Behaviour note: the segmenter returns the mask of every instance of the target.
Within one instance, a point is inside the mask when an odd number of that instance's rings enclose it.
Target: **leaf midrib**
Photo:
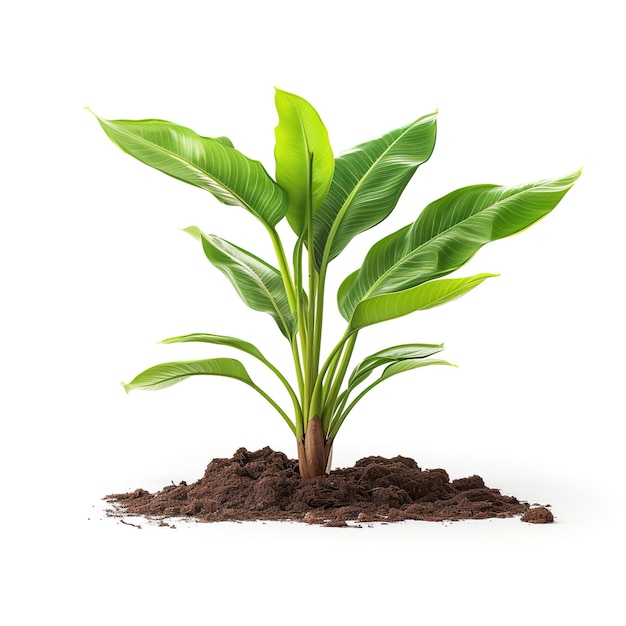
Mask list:
[[[246,265],[242,263],[232,254],[227,251],[223,250],[222,251],[227,257],[236,262],[238,266],[243,268],[246,273],[260,286],[263,292],[265,292],[277,313],[285,331],[288,337],[291,333],[289,327],[280,309],[276,300],[259,275]]]
[[[249,384],[253,383],[249,376],[246,378],[231,374],[215,372],[193,372],[191,373],[178,375],[170,377],[165,380],[148,385],[140,385],[143,387],[153,387],[162,383],[176,380],[179,381],[193,376],[204,375],[210,375],[223,376],[239,380]],[[189,364],[204,363],[205,359],[197,361],[187,362]],[[133,387],[137,386],[131,382],[127,385]]]
[[[364,183],[364,181],[368,178],[372,171],[394,146],[411,130],[425,118],[420,118],[408,126],[403,133],[396,138],[372,164],[367,170],[347,197],[333,222],[324,250],[322,258],[322,266],[327,263],[334,240],[338,230],[341,225],[343,218],[351,203],[354,196]],[[432,115],[424,117],[432,117]]]
[[[256,215],[260,216],[257,211],[219,178],[211,175],[206,171],[177,154],[168,149],[164,148],[153,142],[147,140],[143,137],[132,133],[120,127],[114,125],[108,120],[103,120],[106,124],[124,134],[146,145],[155,147],[169,156],[198,173],[202,174],[227,191],[245,208]],[[201,140],[202,145],[202,139],[209,140],[212,138],[203,138],[197,135]],[[224,149],[228,147],[220,144]],[[255,184],[254,189],[257,189]]]

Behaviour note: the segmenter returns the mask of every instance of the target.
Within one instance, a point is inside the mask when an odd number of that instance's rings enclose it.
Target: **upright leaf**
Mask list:
[[[288,194],[287,220],[296,234],[300,235],[306,226],[306,210],[309,205],[313,215],[317,212],[326,196],[332,179],[334,167],[334,159],[327,131],[318,114],[308,102],[299,96],[277,89],[275,101],[279,119],[279,123],[275,130],[276,142],[275,153],[277,182]]]
[[[370,249],[361,268],[349,276],[340,287],[338,295],[339,308],[345,319],[349,320],[360,302],[365,299],[409,289],[434,278],[444,276],[461,267],[486,243],[512,235],[526,229],[550,212],[560,201],[580,175],[579,171],[562,178],[537,182],[515,187],[480,185],[463,188],[449,194],[427,206],[415,222],[384,238]]]
[[[320,267],[325,253],[329,262],[338,255],[356,235],[369,229],[388,217],[395,207],[401,194],[418,167],[429,159],[434,148],[436,133],[436,114],[431,114],[403,127],[390,132],[380,138],[366,142],[341,155],[336,159],[333,180],[325,200],[314,219],[315,260]]]
[[[232,142],[225,137],[213,138],[202,137],[190,129],[166,121],[153,119],[133,121],[127,120],[108,120],[97,118],[110,139],[126,152],[142,162],[172,177],[208,191],[224,204],[242,206],[270,227],[274,227],[285,215],[287,208],[285,192],[272,180],[259,162],[248,158],[232,147]]]
[[[196,227],[189,227],[183,230],[201,241],[205,255],[213,265],[225,274],[243,301],[252,309],[270,314],[275,320],[280,330],[286,338],[291,338],[294,328],[294,321],[291,312],[282,276],[279,270],[247,251],[214,235],[205,235]]]

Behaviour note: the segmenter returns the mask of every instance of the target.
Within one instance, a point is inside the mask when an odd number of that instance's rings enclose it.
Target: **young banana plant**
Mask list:
[[[291,382],[253,344],[241,338],[199,333],[165,339],[164,343],[200,342],[233,348],[263,363],[281,381],[292,404],[288,411],[254,382],[241,361],[229,357],[165,363],[146,369],[123,387],[127,390],[164,388],[196,375],[227,376],[251,386],[277,410],[296,438],[300,471],[305,480],[327,472],[333,443],[346,417],[370,390],[396,374],[425,366],[450,363],[435,357],[444,345],[411,343],[389,347],[367,357],[348,373],[357,337],[362,328],[421,310],[432,308],[464,295],[494,274],[444,278],[465,264],[484,244],[521,232],[553,210],[580,175],[580,171],[559,178],[510,187],[483,184],[461,188],[427,205],[412,223],[380,240],[369,251],[358,269],[345,278],[338,291],[338,308],[346,323],[345,331],[328,354],[320,353],[324,324],[326,278],[330,264],[356,236],[388,218],[416,170],[432,156],[436,136],[436,113],[429,114],[373,140],[361,144],[334,158],[326,129],[315,109],[300,96],[276,89],[275,99],[279,122],[275,130],[276,179],[272,179],[260,163],[245,156],[226,137],[208,138],[173,123],[154,119],[134,121],[97,119],[110,139],[128,154],[165,174],[205,190],[226,205],[243,207],[264,225],[276,254],[276,266],[224,239],[193,226],[185,230],[199,242],[208,260],[229,279],[240,298],[252,309],[272,315],[293,357],[294,370]],[[285,217],[294,234],[289,257],[276,227]]]

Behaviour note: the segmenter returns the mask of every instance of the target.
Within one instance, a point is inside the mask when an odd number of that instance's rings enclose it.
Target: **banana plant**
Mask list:
[[[227,240],[193,226],[183,229],[199,243],[205,256],[228,279],[246,306],[272,316],[293,359],[294,371],[287,377],[252,343],[239,337],[198,333],[169,338],[162,343],[198,342],[232,349],[262,363],[283,384],[286,394],[280,402],[254,383],[242,361],[229,357],[162,363],[139,373],[124,389],[162,389],[196,375],[223,376],[236,379],[255,389],[279,414],[295,436],[301,476],[305,480],[329,472],[332,446],[347,416],[371,389],[397,374],[429,365],[452,365],[436,356],[443,348],[442,344],[407,343],[382,349],[351,366],[354,348],[362,328],[451,302],[497,274],[483,273],[462,277],[446,277],[464,265],[485,244],[523,231],[552,211],[579,177],[581,170],[562,177],[515,186],[484,184],[460,188],[424,207],[413,222],[374,244],[356,270],[343,280],[337,294],[338,309],[347,326],[328,354],[322,354],[326,299],[326,283],[330,264],[357,235],[379,224],[390,215],[416,170],[430,158],[436,141],[436,111],[334,157],[326,128],[315,108],[302,97],[277,89],[274,96],[279,121],[275,129],[275,177],[271,177],[261,163],[244,156],[226,137],[204,137],[187,128],[162,120],[107,120],[96,117],[107,136],[127,154],[172,177],[209,192],[224,205],[241,207],[262,223],[273,245],[276,260],[269,262]],[[276,227],[284,220],[289,224],[281,238]]]

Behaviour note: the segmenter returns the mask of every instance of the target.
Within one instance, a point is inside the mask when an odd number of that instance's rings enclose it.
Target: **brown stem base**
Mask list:
[[[316,415],[309,421],[305,435],[297,444],[300,473],[303,479],[308,479],[324,475],[328,468],[330,454],[332,446],[332,440],[325,437],[320,417]]]

